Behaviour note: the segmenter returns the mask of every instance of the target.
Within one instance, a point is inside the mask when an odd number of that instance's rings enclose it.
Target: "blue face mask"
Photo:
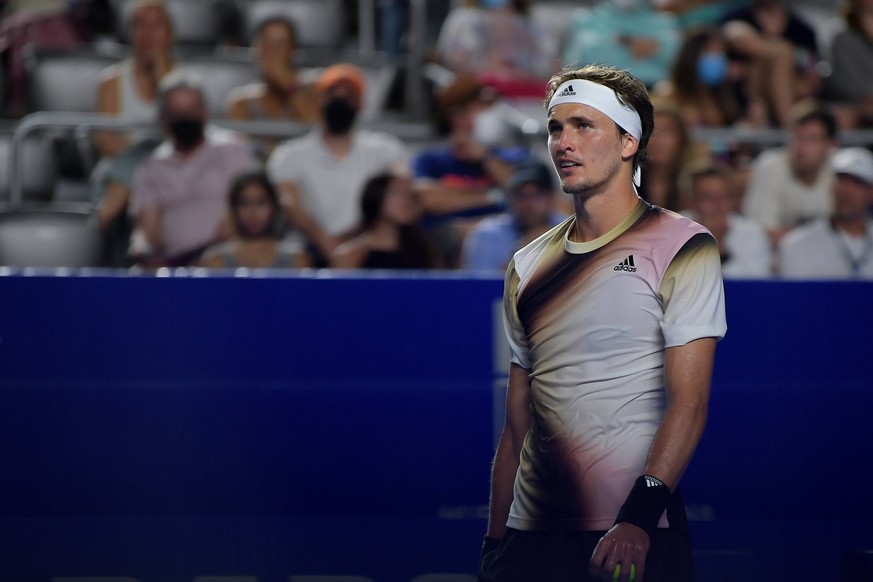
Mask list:
[[[485,8],[501,8],[506,6],[509,2],[509,0],[480,0],[480,5]]]
[[[728,62],[727,58],[724,54],[718,53],[704,53],[699,58],[697,64],[697,73],[703,83],[707,86],[716,86],[724,82],[727,76]]]

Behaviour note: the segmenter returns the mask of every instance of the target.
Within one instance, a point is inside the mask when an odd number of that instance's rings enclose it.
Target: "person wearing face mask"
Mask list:
[[[267,162],[267,170],[271,180],[278,186],[286,219],[307,238],[314,267],[329,266],[329,260],[338,245],[354,236],[361,219],[360,200],[364,185],[369,178],[395,165],[407,165],[407,147],[396,137],[387,133],[356,129],[355,125],[363,104],[365,92],[365,77],[360,69],[346,62],[326,67],[315,83],[321,114],[320,124],[304,136],[286,141],[274,149]]]
[[[167,138],[135,171],[130,207],[137,225],[132,236],[130,254],[141,264],[147,266],[177,266],[194,264],[205,247],[231,236],[233,228],[227,214],[227,193],[233,178],[244,171],[256,169],[257,163],[248,146],[232,134],[207,127],[208,111],[202,90],[197,80],[180,72],[174,72],[164,78],[159,86],[157,98],[160,124]]]
[[[688,128],[703,127],[727,127],[741,120],[742,110],[730,68],[725,40],[717,27],[698,29],[689,35],[683,43],[672,68],[669,80],[656,86],[654,93],[671,102],[681,113]]]
[[[680,45],[682,32],[675,15],[653,8],[651,0],[602,0],[593,6],[579,8],[573,13],[563,54],[563,62],[567,66],[595,63],[606,64],[630,71],[650,88],[668,77],[670,68]]]

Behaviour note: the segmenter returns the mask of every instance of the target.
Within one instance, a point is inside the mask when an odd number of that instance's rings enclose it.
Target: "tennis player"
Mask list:
[[[710,233],[696,222],[642,201],[634,186],[653,128],[653,111],[644,84],[627,72],[602,65],[562,71],[550,80],[547,93],[548,148],[563,190],[573,196],[575,214],[516,253],[506,272],[504,296],[504,321],[511,352],[505,424],[493,464],[489,522],[480,565],[480,582],[501,581],[545,582],[599,580],[684,582],[691,580],[691,546],[679,484],[704,429],[716,342],[727,332],[718,246]]]

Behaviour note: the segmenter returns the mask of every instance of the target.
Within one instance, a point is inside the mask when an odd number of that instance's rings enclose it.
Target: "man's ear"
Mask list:
[[[626,159],[630,159],[636,154],[638,150],[639,144],[638,140],[629,134],[625,132],[622,136],[623,143],[622,144],[622,156]]]

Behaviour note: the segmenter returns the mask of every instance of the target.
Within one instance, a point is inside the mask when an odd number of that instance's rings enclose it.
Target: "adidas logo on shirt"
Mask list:
[[[630,255],[614,267],[614,271],[620,271],[635,272],[637,269],[634,264],[634,259],[633,255]]]
[[[559,97],[563,97],[574,96],[577,94],[574,90],[572,85],[568,85],[563,91],[556,96]]]

